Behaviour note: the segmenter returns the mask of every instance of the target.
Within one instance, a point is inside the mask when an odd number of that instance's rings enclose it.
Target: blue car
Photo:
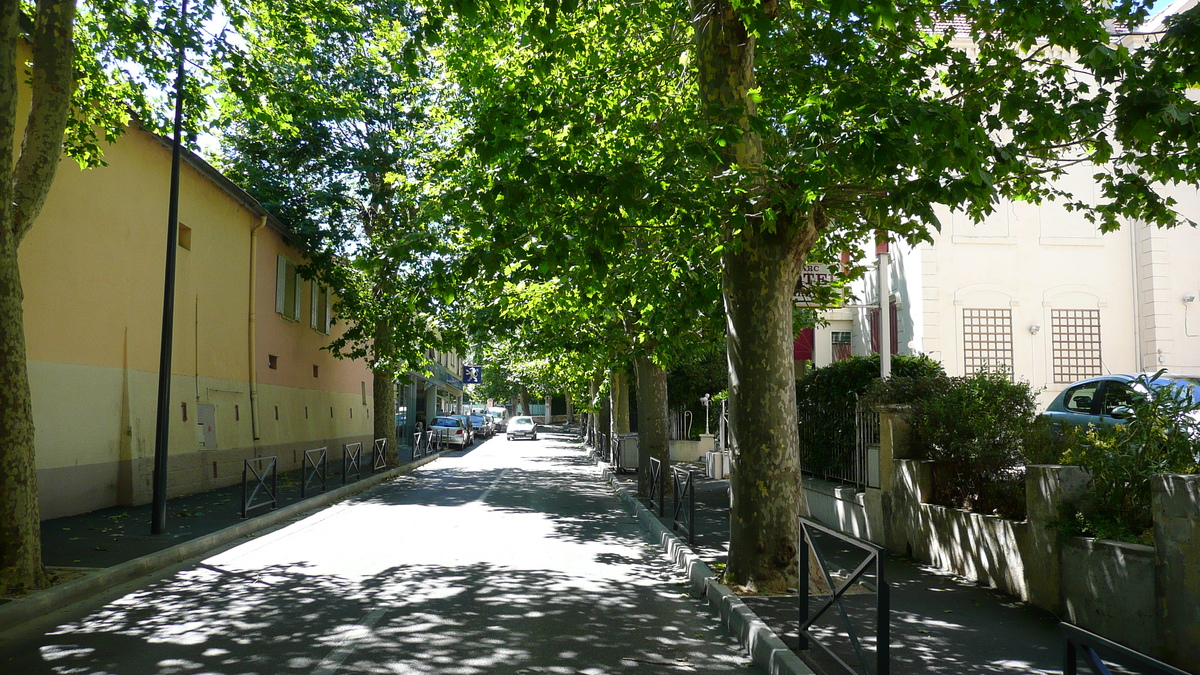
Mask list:
[[[1090,426],[1112,426],[1121,423],[1130,413],[1130,401],[1147,393],[1138,382],[1139,374],[1119,374],[1092,378],[1071,384],[1054,399],[1043,414],[1056,429],[1064,426],[1085,427]],[[1170,386],[1188,388],[1194,401],[1200,402],[1200,376],[1165,373],[1157,379],[1150,381],[1150,389],[1157,389]],[[1143,375],[1147,379],[1153,377],[1153,372]]]

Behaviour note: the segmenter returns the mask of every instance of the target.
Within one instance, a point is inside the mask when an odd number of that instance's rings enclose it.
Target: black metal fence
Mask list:
[[[673,515],[672,526],[675,531],[683,531],[687,536],[688,545],[693,545],[695,537],[695,495],[694,472],[672,465],[673,489]]]
[[[1064,641],[1064,675],[1079,675],[1078,662],[1081,658],[1094,675],[1112,675],[1107,663],[1111,663],[1130,668],[1141,675],[1188,675],[1186,671],[1162,662],[1071,624],[1060,622],[1060,628]]]
[[[355,472],[356,480],[361,479],[362,473],[361,460],[362,442],[343,444],[342,473],[343,485],[347,484],[351,471]]]
[[[241,487],[241,518],[246,518],[249,512],[256,509],[269,507],[274,510],[278,503],[277,457],[272,455],[267,457],[249,458],[244,460]],[[250,476],[254,477],[254,488],[249,488]],[[264,498],[256,503],[260,493],[264,493]]]
[[[662,463],[659,459],[650,456],[649,461],[649,491],[647,498],[651,509],[656,512],[659,517],[663,516],[665,511],[664,486],[663,480]]]
[[[852,409],[835,410],[803,408],[798,411],[800,463],[802,472],[816,477],[849,485],[859,488],[876,487],[878,471],[871,471],[872,449],[878,447],[880,437],[878,412],[868,406],[857,405]]]
[[[810,644],[815,645],[848,672],[879,675],[887,675],[890,670],[889,646],[890,642],[889,620],[890,616],[889,588],[885,578],[882,549],[872,544],[829,528],[809,518],[801,517],[799,521],[799,610],[802,618],[798,634],[800,649],[808,649]],[[873,668],[850,619],[842,598],[872,567],[874,567],[876,603],[875,639],[876,650]],[[866,556],[856,568],[839,583],[835,584],[828,561],[812,536],[813,531],[833,537],[865,552]],[[829,608],[836,607],[858,663],[857,669],[847,663],[808,630]],[[830,596],[812,612],[809,606],[809,582],[810,551],[815,557],[825,582],[831,590]]]
[[[327,487],[328,465],[328,455],[327,446],[316,449],[305,451],[303,460],[301,486],[301,498],[307,497],[309,489],[319,483],[320,491],[324,492]]]

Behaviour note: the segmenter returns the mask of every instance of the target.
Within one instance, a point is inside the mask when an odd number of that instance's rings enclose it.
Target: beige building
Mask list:
[[[64,160],[43,212],[19,250],[25,295],[25,323],[35,423],[41,516],[48,519],[111,505],[147,503],[151,492],[171,151],[161,138],[133,127],[104,153],[107,166],[82,172],[72,160]],[[278,455],[281,470],[298,466],[304,449],[371,439],[371,374],[362,361],[337,360],[320,348],[330,341],[330,294],[295,275],[301,256],[287,230],[248,195],[189,152],[181,172],[178,256],[170,417],[169,495],[185,494],[239,481],[244,457]],[[18,117],[24,120],[28,99]]]
[[[1041,389],[1044,404],[1071,382],[1100,374],[1168,370],[1200,374],[1200,231],[1185,225],[1164,231],[1129,219],[1119,231],[1103,234],[1083,216],[1057,203],[1002,202],[991,216],[977,225],[960,213],[937,211],[942,226],[931,242],[914,246],[892,243],[887,262],[892,352],[904,354],[926,354],[942,362],[950,375],[968,374],[986,368],[1003,368]],[[820,366],[847,355],[877,352],[879,341],[879,276],[877,267],[852,289],[857,305],[825,312],[830,325],[808,333],[796,354]],[[1102,198],[1092,177],[1096,167],[1076,166],[1057,186],[1094,205]],[[1200,191],[1193,185],[1160,188],[1175,198],[1180,216],[1200,223]],[[1152,35],[1167,15],[1190,8],[1197,0],[1176,0],[1140,32]],[[1124,39],[1132,45],[1145,37],[1137,34]],[[867,251],[868,259],[879,263],[874,249]]]

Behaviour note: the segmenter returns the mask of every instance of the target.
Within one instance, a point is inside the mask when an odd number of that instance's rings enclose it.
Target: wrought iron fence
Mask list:
[[[879,445],[879,415],[873,408],[857,403],[853,409],[831,410],[815,408],[802,408],[798,411],[800,462],[801,470],[809,475],[854,486],[860,489],[878,486],[878,471],[871,471],[871,460],[878,461],[878,454],[871,451]]]
[[[1078,662],[1081,657],[1094,675],[1111,675],[1107,662],[1131,668],[1141,675],[1187,675],[1186,671],[1162,662],[1071,624],[1063,622],[1059,624],[1064,641],[1064,675],[1079,675]]]
[[[343,445],[342,470],[342,476],[344,485],[348,482],[350,473],[353,469],[356,475],[356,480],[361,479],[362,475],[361,466],[361,460],[362,442],[355,442]]]
[[[686,533],[688,545],[693,545],[695,536],[695,495],[694,472],[676,466],[672,466],[673,488],[673,515],[672,526],[675,531],[682,531]]]
[[[316,449],[305,451],[303,460],[301,490],[301,497],[306,499],[309,488],[319,481],[320,491],[324,492],[327,487],[328,463],[328,455],[327,446]]]
[[[276,455],[267,457],[249,458],[244,460],[241,487],[241,518],[246,518],[249,512],[256,509],[268,507],[272,509],[276,508],[278,502],[277,459]],[[261,492],[265,492],[265,499],[257,503],[254,502]],[[250,475],[254,477],[254,486],[252,490],[248,487]],[[255,467],[256,463],[262,468]]]
[[[882,549],[872,544],[836,531],[808,518],[799,517],[799,610],[802,618],[798,633],[800,649],[808,649],[810,644],[817,646],[849,673],[888,675],[890,668],[889,645],[890,598],[883,565]],[[876,602],[875,638],[876,645],[874,667],[864,651],[841,597],[861,579],[868,570],[874,566]],[[866,552],[866,558],[839,584],[835,584],[826,558],[812,536],[813,530],[835,538]],[[829,609],[835,605],[861,671],[852,667],[808,630]],[[819,568],[832,594],[814,611],[810,612],[808,575],[810,563],[810,551],[816,558]]]
[[[387,468],[386,450],[387,437],[374,439],[372,454],[372,473],[376,473]]]
[[[657,512],[658,517],[664,516],[665,506],[665,501],[663,492],[663,482],[662,461],[656,458],[650,456],[649,461],[649,492],[647,496],[651,509]]]
[[[689,410],[671,412],[669,417],[670,421],[670,440],[687,440],[691,439],[691,435],[693,423],[693,413]]]

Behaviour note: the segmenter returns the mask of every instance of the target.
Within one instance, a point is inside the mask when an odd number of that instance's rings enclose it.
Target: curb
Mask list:
[[[660,546],[664,552],[688,577],[697,593],[706,598],[731,633],[736,636],[749,653],[753,663],[771,675],[815,675],[813,670],[785,645],[779,637],[731,590],[718,582],[714,573],[698,556],[669,530],[639,501],[616,480],[609,467],[602,470],[604,478],[628,510],[634,513],[645,532],[646,539]]]
[[[87,575],[0,605],[0,632],[8,631],[36,618],[165,568],[281,523],[299,515],[328,506],[411,471],[440,457],[439,453],[360,480],[313,497],[278,509],[206,535],[176,545]]]

